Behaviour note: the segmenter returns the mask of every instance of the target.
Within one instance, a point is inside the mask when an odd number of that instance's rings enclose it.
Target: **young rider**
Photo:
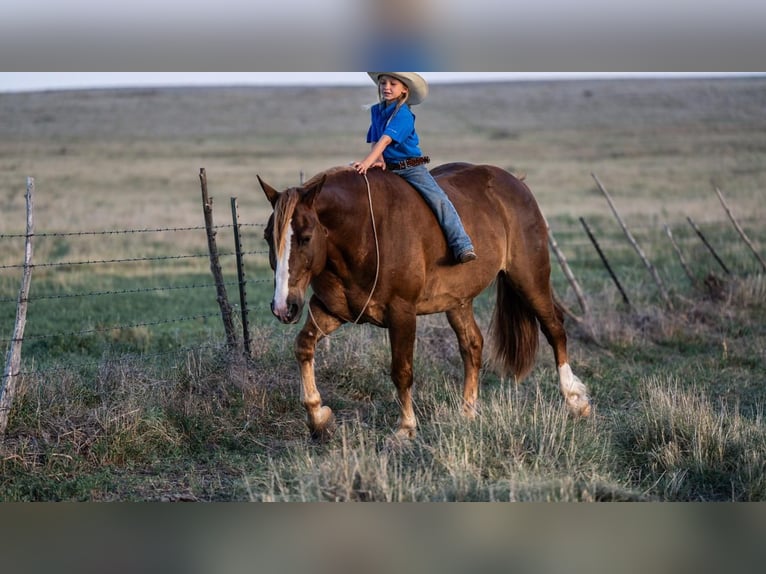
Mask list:
[[[422,102],[428,94],[428,83],[419,75],[412,72],[367,72],[378,87],[379,102],[371,108],[371,123],[367,136],[367,142],[372,144],[371,151],[362,161],[352,164],[358,173],[365,174],[368,169],[376,167],[392,171],[406,180],[419,192],[436,216],[455,259],[459,263],[466,263],[477,258],[473,245],[463,226],[455,207],[425,166],[431,160],[422,154],[419,145],[419,138],[415,128],[415,116],[409,108]]]

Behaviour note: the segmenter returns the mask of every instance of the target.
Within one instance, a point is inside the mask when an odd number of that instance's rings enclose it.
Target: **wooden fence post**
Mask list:
[[[722,205],[729,218],[742,239],[750,249],[761,265],[764,271],[766,271],[766,262],[758,252],[733,215],[722,194],[719,188],[715,186],[715,190]]]
[[[583,293],[564,255],[559,248],[556,240],[546,220],[546,224],[550,248],[554,253],[566,277],[574,291],[584,315],[589,315],[589,310]]]
[[[666,224],[664,228],[673,248],[677,255],[684,271],[691,283],[695,285],[696,281],[688,266],[681,250],[674,238],[670,227]]]
[[[216,233],[213,222],[212,201],[208,194],[206,174],[205,168],[200,168],[200,176],[204,218],[206,227],[211,269],[217,289],[217,300],[221,311],[228,347],[232,351],[236,346],[237,340],[232,317],[232,309],[227,294],[219,259],[216,241]]]
[[[627,238],[644,263],[654,280],[662,298],[668,306],[672,308],[672,303],[661,279],[656,269],[647,258],[639,245],[625,224],[615,206],[608,192],[598,178],[595,173],[591,174],[599,188],[605,197],[611,209]]]
[[[713,256],[727,275],[731,275],[730,271],[712,246],[708,241],[694,221],[691,217],[687,216],[687,220],[698,236],[702,241],[709,251]]]
[[[620,292],[625,303],[630,308],[630,302],[623,288],[610,265],[588,225],[583,217],[580,217],[579,219],[589,238],[594,247],[616,286]]]
[[[246,280],[243,259],[243,253],[240,235],[240,228],[237,201],[237,197],[230,197],[231,205],[234,237],[238,279],[243,335],[244,349],[247,357],[251,356],[251,341],[250,337],[246,288]]]
[[[15,395],[21,361],[21,352],[25,327],[29,293],[31,281],[34,227],[33,206],[34,191],[35,187],[34,178],[28,176],[27,181],[26,206],[26,234],[24,263],[21,286],[18,298],[17,311],[13,334],[7,356],[5,369],[0,389],[0,437],[5,437],[10,413]]]

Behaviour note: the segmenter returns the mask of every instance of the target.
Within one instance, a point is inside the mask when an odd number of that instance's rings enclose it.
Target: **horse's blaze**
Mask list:
[[[289,293],[289,282],[290,272],[289,263],[291,250],[293,230],[290,222],[285,231],[286,235],[285,240],[281,245],[282,249],[278,254],[275,273],[275,289],[272,301],[272,311],[280,320],[284,320],[288,318],[289,309],[287,301]],[[279,243],[274,243],[279,246]]]

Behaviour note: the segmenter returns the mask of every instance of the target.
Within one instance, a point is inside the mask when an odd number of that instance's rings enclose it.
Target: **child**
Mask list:
[[[418,191],[435,214],[455,259],[459,263],[466,263],[477,258],[471,240],[465,231],[459,216],[452,203],[425,166],[431,159],[423,156],[419,146],[419,139],[414,127],[415,117],[409,107],[421,103],[428,94],[428,85],[420,75],[412,72],[367,72],[377,85],[379,93],[379,102],[371,108],[371,123],[366,140],[372,144],[371,153],[360,162],[355,162],[353,166],[359,174],[365,174],[370,167],[377,167],[392,171],[406,180]]]

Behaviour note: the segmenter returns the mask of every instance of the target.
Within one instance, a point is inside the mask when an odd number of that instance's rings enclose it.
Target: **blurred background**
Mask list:
[[[766,4],[753,0],[711,0],[702,6],[689,0],[618,3],[595,0],[568,3],[563,0],[547,0],[522,4],[488,0],[434,2],[430,0],[330,0],[320,3],[304,0],[260,1],[224,0],[214,3],[139,0],[128,2],[69,1],[64,11],[57,0],[31,0],[7,5],[0,23],[0,62],[4,70],[114,67],[122,70],[138,67],[155,70],[164,68],[199,69],[209,66],[256,69],[263,71],[321,68],[402,67],[433,70],[455,68],[534,70],[744,70],[755,71],[761,66],[765,40]]]

